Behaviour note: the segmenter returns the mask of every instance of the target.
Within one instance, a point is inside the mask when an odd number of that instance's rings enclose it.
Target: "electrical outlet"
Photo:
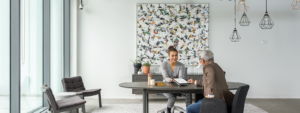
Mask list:
[[[262,44],[266,44],[266,40],[264,38],[261,42]]]

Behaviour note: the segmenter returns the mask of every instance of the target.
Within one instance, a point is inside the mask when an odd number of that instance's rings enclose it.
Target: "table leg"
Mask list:
[[[197,101],[203,99],[204,97],[204,95],[202,94],[197,94],[196,92],[195,97],[195,103],[197,103]]]
[[[143,113],[148,113],[149,112],[148,108],[149,110],[148,101],[148,92],[147,94],[146,89],[143,89]]]
[[[146,112],[149,113],[149,100],[148,102],[149,99],[149,95],[150,94],[146,93]]]

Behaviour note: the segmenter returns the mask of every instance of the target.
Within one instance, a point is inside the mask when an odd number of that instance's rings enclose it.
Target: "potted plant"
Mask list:
[[[148,74],[150,69],[150,66],[151,64],[147,62],[143,64],[143,70],[144,74]]]
[[[129,60],[135,64],[133,64],[134,68],[134,74],[137,74],[138,70],[141,69],[141,65],[142,66],[140,61],[138,60],[134,60],[136,61]]]
[[[139,68],[138,74],[142,74],[142,70],[140,69]]]

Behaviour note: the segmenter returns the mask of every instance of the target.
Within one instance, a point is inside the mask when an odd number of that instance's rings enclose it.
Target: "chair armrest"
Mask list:
[[[204,98],[202,101],[200,109],[200,113],[227,113],[227,106],[224,100],[212,98]]]

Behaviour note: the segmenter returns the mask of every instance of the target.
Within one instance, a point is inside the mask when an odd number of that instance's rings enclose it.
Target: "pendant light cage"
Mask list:
[[[260,25],[261,29],[272,29],[272,28],[274,25],[274,23],[268,13],[269,12],[266,12],[259,25]]]
[[[241,26],[249,26],[249,25],[251,22],[247,16],[245,12],[244,12],[239,23]]]
[[[236,26],[236,0],[234,0],[235,7],[234,10],[235,14],[235,18],[234,23],[235,21],[235,27],[232,34],[231,35],[229,39],[233,42],[239,42],[241,38],[237,31]]]
[[[246,0],[239,0],[237,8],[236,7],[237,12],[247,12],[249,8],[248,3],[247,4]]]
[[[294,11],[295,10],[300,10],[300,0],[293,0],[292,5],[291,5]]]
[[[274,25],[274,23],[269,15],[267,11],[267,0],[266,1],[266,12],[261,21],[259,24],[259,25],[261,28],[262,29],[272,29],[272,28]]]
[[[233,42],[239,42],[241,39],[240,35],[238,33],[236,27],[233,31],[233,32],[230,37],[230,40]]]

